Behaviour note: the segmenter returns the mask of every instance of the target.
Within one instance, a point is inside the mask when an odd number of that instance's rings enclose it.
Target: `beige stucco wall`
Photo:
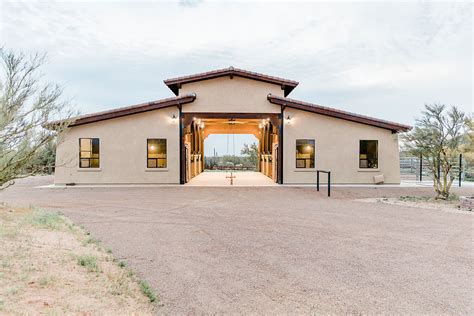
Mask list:
[[[316,172],[312,170],[296,169],[296,139],[315,139],[316,148],[315,153],[315,169],[331,170],[333,183],[374,183],[373,176],[383,174],[385,179],[385,183],[400,183],[398,137],[389,130],[303,111],[295,109],[287,108],[284,112],[284,117],[290,115],[291,119],[290,123],[284,125],[284,183],[292,184],[309,183],[316,183]],[[378,140],[378,158],[379,168],[375,170],[365,169],[359,169],[359,140]],[[326,183],[326,175],[322,174],[321,179]]]
[[[55,184],[75,183],[79,184],[102,183],[179,183],[179,124],[170,120],[173,114],[178,115],[177,106],[103,121],[70,128],[62,142],[58,145],[55,178]],[[78,168],[79,154],[79,138],[100,138],[100,170]],[[147,138],[167,138],[167,169],[146,169]]]
[[[230,112],[243,113],[247,112],[252,113],[280,113],[280,106],[271,103],[266,99],[269,93],[283,97],[284,92],[279,85],[271,84],[263,82],[235,76],[231,80],[229,76],[206,80],[184,84],[180,90],[180,95],[184,95],[190,93],[196,93],[197,96],[194,102],[183,105],[183,112]]]

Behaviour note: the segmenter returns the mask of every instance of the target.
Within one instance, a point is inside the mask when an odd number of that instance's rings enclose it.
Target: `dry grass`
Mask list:
[[[148,286],[144,292],[143,286],[125,265],[119,265],[108,250],[103,247],[80,228],[74,225],[62,215],[28,208],[14,210],[0,205],[0,314],[154,314],[156,305],[149,301],[156,301],[156,296]]]

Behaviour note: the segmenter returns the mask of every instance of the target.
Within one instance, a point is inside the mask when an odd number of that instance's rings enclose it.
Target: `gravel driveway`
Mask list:
[[[468,213],[457,213],[373,203],[355,202],[353,198],[410,194],[426,194],[430,188],[408,189],[334,188],[332,199],[310,188],[276,187],[240,188],[166,187],[36,189],[32,186],[51,182],[51,177],[40,177],[21,181],[0,194],[0,200],[15,205],[31,204],[62,211],[78,224],[83,225],[113,250],[116,256],[123,258],[154,287],[164,306],[159,310],[167,314],[236,313],[448,313],[473,314],[473,216]]]

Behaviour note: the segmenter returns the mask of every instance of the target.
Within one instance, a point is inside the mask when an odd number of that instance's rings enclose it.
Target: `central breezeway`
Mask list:
[[[279,186],[272,179],[266,176],[260,172],[248,171],[239,171],[233,172],[227,171],[204,171],[190,180],[185,186],[231,186],[230,176],[232,175],[233,179],[232,180],[234,186]]]

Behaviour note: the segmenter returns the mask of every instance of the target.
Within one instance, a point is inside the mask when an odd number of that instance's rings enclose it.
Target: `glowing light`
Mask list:
[[[150,147],[151,150],[154,150],[155,148],[154,144],[153,146],[152,144]]]

